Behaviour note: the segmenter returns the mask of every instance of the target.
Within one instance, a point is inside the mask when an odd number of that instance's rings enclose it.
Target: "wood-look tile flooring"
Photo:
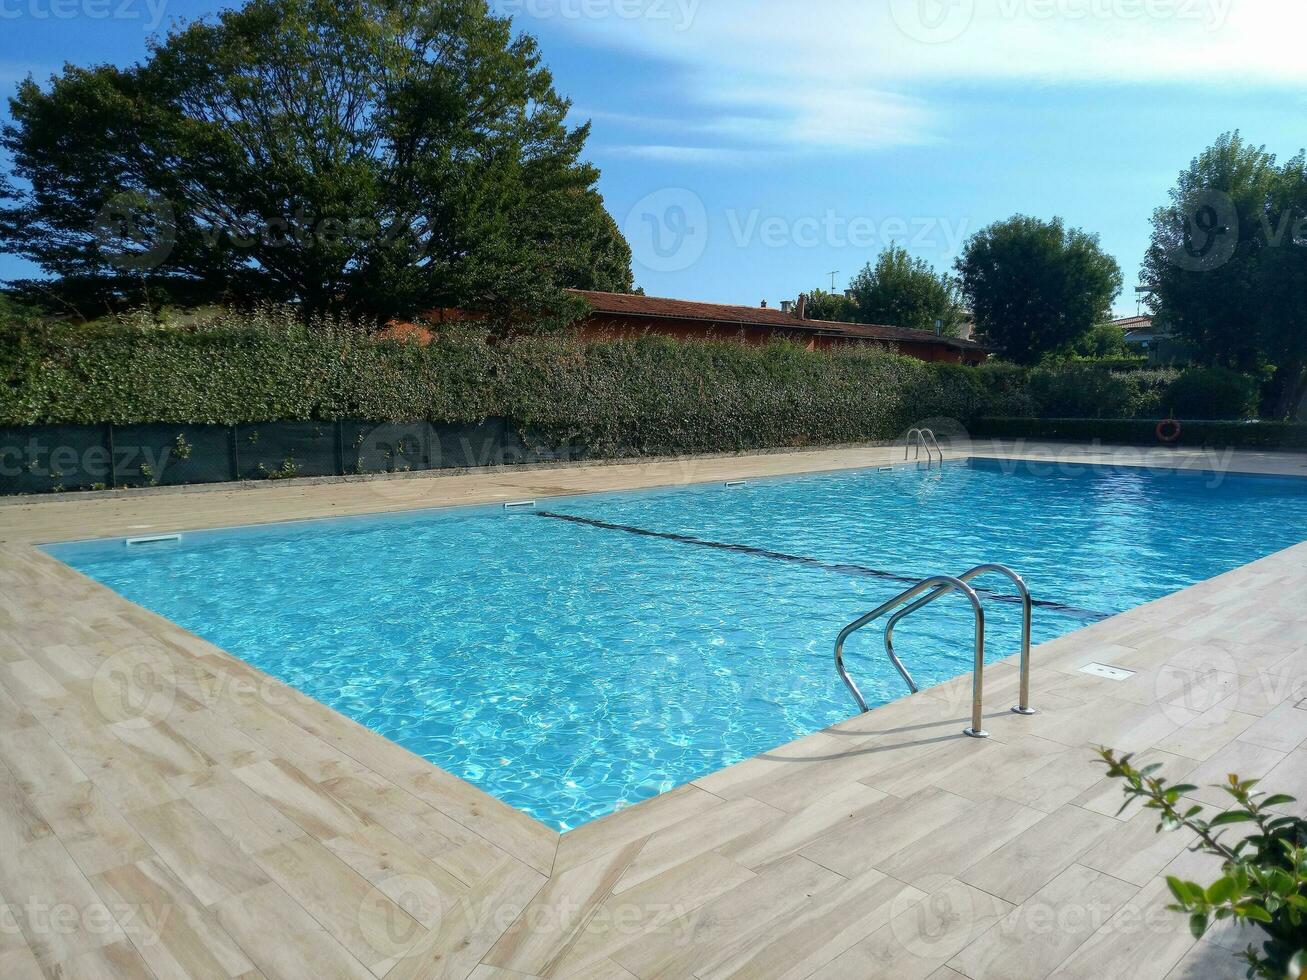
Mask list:
[[[901,458],[901,450],[865,449],[408,479],[11,502],[0,506],[0,977],[410,978],[909,977],[1242,977],[1233,953],[1255,936],[1227,930],[1195,943],[1183,918],[1168,912],[1163,875],[1209,876],[1213,868],[1137,808],[1118,813],[1120,788],[1103,778],[1091,747],[1103,743],[1164,763],[1167,774],[1205,787],[1233,771],[1307,798],[1307,544],[1037,648],[1034,718],[1012,715],[1017,670],[1008,662],[987,671],[987,742],[962,737],[970,700],[969,677],[892,704],[562,836],[45,556],[32,542],[433,506],[884,464]],[[985,445],[972,453],[1063,461],[1138,462],[1307,475],[1307,456],[1179,452],[1142,460],[1133,450]],[[1094,679],[1078,669],[1093,660],[1136,672],[1125,682]],[[1219,805],[1220,795],[1204,787],[1195,799]]]

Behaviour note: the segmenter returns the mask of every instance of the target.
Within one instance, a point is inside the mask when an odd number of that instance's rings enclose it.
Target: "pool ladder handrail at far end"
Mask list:
[[[958,576],[935,576],[924,580],[845,628],[837,639],[835,653],[837,670],[864,713],[870,710],[862,694],[844,666],[843,647],[849,636],[892,611],[899,609],[886,626],[885,643],[888,656],[913,693],[918,693],[919,688],[895,652],[893,646],[893,631],[898,622],[917,611],[954,592],[961,592],[971,604],[976,622],[975,658],[973,678],[972,724],[964,733],[977,739],[989,737],[983,728],[983,679],[985,634],[984,611],[978,595],[969,583],[983,574],[1001,574],[1011,579],[1016,586],[1022,602],[1023,612],[1020,681],[1020,704],[1011,710],[1020,715],[1032,715],[1037,712],[1029,706],[1029,683],[1032,611],[1033,602],[1023,579],[1007,566],[990,563],[976,567]]]
[[[928,464],[934,462],[934,454],[938,454],[939,461],[942,465],[944,458],[944,454],[932,429],[914,428],[907,433],[905,444],[905,462],[914,444],[914,436],[917,452],[914,458],[919,460],[922,449],[926,451]]]

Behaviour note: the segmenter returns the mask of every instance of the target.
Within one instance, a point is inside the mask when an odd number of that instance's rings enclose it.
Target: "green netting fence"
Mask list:
[[[379,423],[347,420],[327,422],[282,421],[232,425],[158,424],[44,425],[0,428],[0,494],[13,494],[211,483],[219,482],[395,473],[561,461],[585,457],[584,449],[574,445],[554,446],[521,431],[505,419],[491,418],[477,424],[442,424],[426,422]]]

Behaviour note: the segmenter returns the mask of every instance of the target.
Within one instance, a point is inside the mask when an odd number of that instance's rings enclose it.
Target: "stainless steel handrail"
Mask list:
[[[939,444],[933,429],[923,429],[922,432],[923,443],[928,438],[929,442],[926,444],[928,453],[928,457],[932,448],[937,455],[938,453],[939,461],[942,463],[944,459],[944,454]]]
[[[921,428],[915,428],[908,431],[905,442],[905,461],[909,458],[909,454],[913,448],[915,436],[917,453],[915,458],[919,459],[921,450],[924,443],[923,434]]]
[[[934,461],[934,453],[938,453],[941,464],[944,458],[943,452],[932,429],[913,428],[907,434],[905,444],[905,460],[907,460],[914,443],[914,436],[917,451],[914,459],[919,459],[922,450],[926,450],[928,463]]]
[[[1028,588],[1021,576],[1008,567],[1000,564],[990,563],[978,566],[958,576],[959,581],[969,583],[982,575],[997,574],[1005,576],[1013,582],[1022,601],[1022,627],[1019,704],[1011,709],[1015,714],[1032,715],[1037,712],[1030,707],[1030,680],[1031,634],[1033,601]],[[913,693],[917,693],[919,689],[896,655],[893,645],[894,630],[899,621],[956,590],[950,585],[942,585],[936,590],[897,612],[887,623],[885,633],[885,645],[887,654],[906,681]]]
[[[984,611],[976,592],[963,580],[950,576],[935,576],[924,580],[844,628],[839,635],[835,648],[835,660],[838,673],[864,713],[871,709],[845,667],[843,657],[843,647],[849,636],[902,605],[931,590],[939,593],[935,598],[956,591],[962,593],[971,603],[975,621],[975,663],[973,683],[972,725],[963,733],[974,738],[988,738],[988,733],[984,731],[982,714],[985,629]],[[915,690],[911,677],[895,656],[894,661],[900,672]]]

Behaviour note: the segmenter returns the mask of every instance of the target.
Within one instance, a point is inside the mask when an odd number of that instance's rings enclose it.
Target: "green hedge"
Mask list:
[[[1260,386],[1257,380],[1247,375],[1219,367],[1195,367],[1185,370],[1169,388],[1165,396],[1167,408],[1175,417],[1216,420],[1243,420],[1256,417],[1260,399]]]
[[[1116,371],[1096,363],[1071,361],[1048,367],[1025,368],[1004,364],[990,364],[979,369],[978,375],[990,394],[990,414],[1008,417],[1091,418],[1142,418],[1152,415],[1163,416],[1167,392],[1179,377],[1175,371]]]
[[[1248,387],[1238,376],[1224,377],[1217,391],[1202,373],[1165,371],[1116,372],[1083,361],[1030,369],[998,363],[975,369],[924,363],[868,347],[814,353],[787,342],[757,348],[733,342],[681,342],[655,336],[623,341],[585,342],[561,333],[502,340],[475,333],[445,335],[425,348],[412,342],[380,341],[340,324],[298,325],[285,313],[223,314],[212,321],[188,327],[156,328],[147,323],[86,327],[62,325],[0,329],[0,425],[192,423],[225,425],[277,421],[419,421],[462,424],[498,417],[559,444],[583,444],[595,455],[715,452],[887,440],[924,421],[951,419],[970,429],[980,417],[1028,420],[1042,417],[1075,427],[1075,435],[1053,436],[1046,427],[1030,434],[1045,438],[1097,438],[1147,442],[1174,398],[1215,411],[1246,412]],[[1239,426],[1197,432],[1243,433]]]
[[[64,423],[245,423],[278,420],[423,420],[458,424],[499,416],[548,438],[580,442],[599,455],[727,451],[892,439],[913,423],[939,417],[967,420],[985,411],[989,395],[972,370],[948,365],[932,365],[868,348],[817,354],[785,342],[759,348],[733,343],[682,343],[658,337],[588,344],[566,336],[550,335],[495,342],[474,334],[441,338],[430,345],[377,341],[349,330],[311,330],[282,323],[274,327],[185,330],[119,326],[92,330],[63,326],[0,333],[0,426]]]
[[[1154,419],[1127,419],[1121,420],[1079,419],[997,418],[989,417],[976,420],[972,427],[972,435],[978,438],[994,438],[1085,442],[1099,441],[1105,444],[1132,445],[1161,445],[1156,432],[1158,422]],[[1307,425],[1287,423],[1212,421],[1184,421],[1178,445],[1189,447],[1289,449],[1307,448]]]

